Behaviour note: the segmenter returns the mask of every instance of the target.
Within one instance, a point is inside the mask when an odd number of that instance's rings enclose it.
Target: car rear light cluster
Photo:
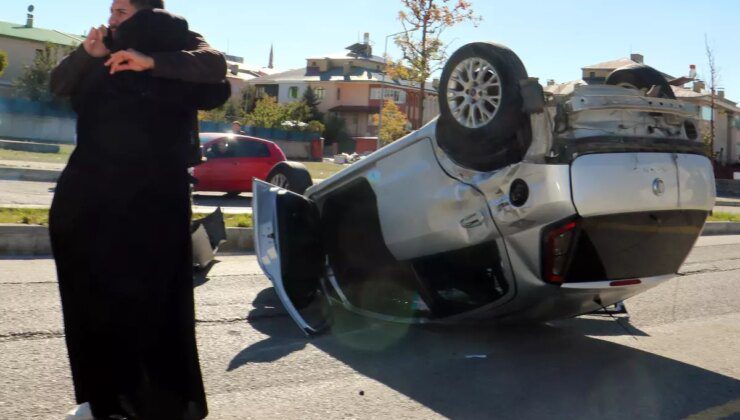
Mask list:
[[[549,283],[558,284],[563,284],[565,277],[565,272],[567,268],[578,225],[577,221],[569,221],[569,222],[551,227],[545,234],[543,254],[544,270],[544,280]]]

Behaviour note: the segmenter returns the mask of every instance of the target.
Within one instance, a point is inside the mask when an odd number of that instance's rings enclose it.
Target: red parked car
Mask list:
[[[252,178],[264,180],[268,179],[268,175],[275,165],[286,160],[284,153],[275,143],[260,138],[224,133],[202,133],[200,137],[203,155],[207,160],[193,169],[193,176],[198,180],[194,187],[194,191],[222,191],[230,193],[252,192]]]

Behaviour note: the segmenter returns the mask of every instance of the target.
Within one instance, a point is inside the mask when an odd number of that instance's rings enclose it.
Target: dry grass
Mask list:
[[[75,146],[71,145],[60,145],[60,149],[59,153],[43,153],[20,151],[0,149],[0,160],[10,160],[36,162],[55,163],[66,164]]]

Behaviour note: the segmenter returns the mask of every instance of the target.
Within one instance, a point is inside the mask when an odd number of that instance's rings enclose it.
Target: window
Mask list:
[[[268,147],[264,143],[256,141],[246,140],[238,140],[236,143],[236,151],[235,153],[236,157],[244,157],[255,158],[270,157],[270,153]]]
[[[260,99],[265,97],[265,90],[264,86],[257,86],[255,90],[255,94],[256,98]]]
[[[701,109],[701,119],[705,121],[711,121],[712,117],[712,111],[711,107],[706,106],[702,106]]]
[[[316,99],[321,100],[323,100],[325,96],[325,90],[323,87],[319,87],[314,89],[314,92]]]
[[[389,88],[391,89],[384,89],[383,95],[384,95],[386,100],[392,100],[397,104],[401,104],[406,103],[407,97],[407,93],[402,90]],[[370,94],[370,99],[376,100],[380,99],[381,93],[381,88],[372,88]]]
[[[297,99],[298,97],[298,87],[294,86],[290,86],[288,92],[288,97],[293,99]]]
[[[214,143],[205,150],[205,157],[210,160],[215,159],[230,158],[235,157],[236,153],[235,152],[234,142],[226,139],[220,139]]]
[[[596,73],[594,72],[590,72],[589,75],[590,78],[592,79],[596,78]]]

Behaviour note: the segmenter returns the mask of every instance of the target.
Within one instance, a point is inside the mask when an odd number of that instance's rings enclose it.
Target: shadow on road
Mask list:
[[[204,284],[210,280],[208,276],[210,271],[216,264],[221,261],[215,260],[211,260],[206,267],[199,268],[193,267],[193,287],[195,288],[200,286]]]
[[[287,316],[271,288],[261,292],[249,317],[252,326],[270,337],[243,350],[232,359],[228,371],[249,363],[274,361],[303,348],[310,343],[358,372],[411,398],[443,416],[453,418],[682,418],[740,398],[740,381],[684,363],[636,349],[586,336],[586,334],[611,335],[628,334],[614,321],[580,318],[548,325],[501,328],[475,326],[437,327],[433,328],[374,322],[342,311],[336,313],[332,333],[307,340]]]

